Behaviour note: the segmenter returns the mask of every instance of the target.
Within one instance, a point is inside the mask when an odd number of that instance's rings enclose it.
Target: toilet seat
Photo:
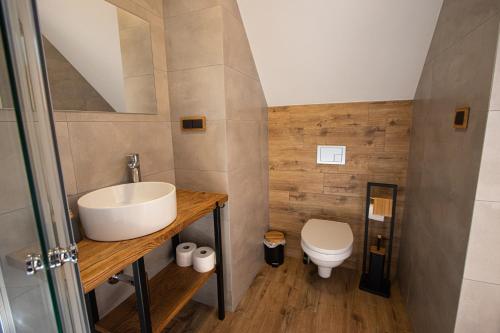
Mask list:
[[[303,246],[315,252],[319,255],[324,255],[325,259],[334,257],[343,258],[347,257],[352,253],[353,237],[352,231],[349,224],[340,222],[316,219],[309,219],[301,230],[301,241]]]
[[[313,250],[303,241],[301,241],[301,245],[303,250],[309,257],[324,261],[334,261],[332,262],[342,261],[348,258],[349,258],[352,253],[352,246],[351,246],[343,252],[342,253],[334,254],[327,254]]]

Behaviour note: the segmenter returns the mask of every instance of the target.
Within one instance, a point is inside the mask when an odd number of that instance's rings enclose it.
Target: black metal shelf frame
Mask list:
[[[132,263],[134,284],[137,303],[137,308],[140,321],[141,333],[152,333],[152,325],[150,313],[150,305],[147,274],[144,263],[144,256]],[[221,206],[216,202],[216,206],[213,210],[214,233],[216,262],[217,288],[218,314],[219,320],[224,320],[225,316],[224,284],[223,269],[221,219]],[[99,321],[99,317],[97,303],[95,293],[95,289],[85,294],[85,299],[89,322],[92,332],[96,332],[95,324]],[[180,235],[176,234],[171,239],[174,252],[178,244],[180,244]]]

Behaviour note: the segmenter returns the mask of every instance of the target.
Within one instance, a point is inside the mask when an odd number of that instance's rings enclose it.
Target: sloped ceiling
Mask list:
[[[269,106],[365,101],[413,99],[443,0],[242,0],[237,0],[267,101]]]

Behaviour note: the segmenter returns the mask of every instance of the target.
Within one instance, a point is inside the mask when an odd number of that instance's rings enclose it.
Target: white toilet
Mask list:
[[[321,278],[329,278],[331,275],[332,268],[339,266],[351,255],[353,243],[353,235],[349,224],[340,222],[316,219],[309,219],[301,230],[301,245],[304,252],[308,255],[312,262],[318,266],[318,273]]]

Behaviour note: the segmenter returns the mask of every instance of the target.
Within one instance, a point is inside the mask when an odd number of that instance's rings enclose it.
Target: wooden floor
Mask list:
[[[265,267],[257,277],[234,313],[227,313],[224,321],[217,320],[216,309],[192,301],[183,310],[168,326],[166,332],[235,332],[239,333],[270,332],[344,332],[348,333],[363,332],[392,332],[411,333],[410,325],[397,286],[393,286],[391,299],[386,299],[358,290],[359,275],[354,271],[342,267],[334,269],[331,279],[319,279],[314,265],[305,265],[297,259],[286,257],[285,264],[277,268]]]

